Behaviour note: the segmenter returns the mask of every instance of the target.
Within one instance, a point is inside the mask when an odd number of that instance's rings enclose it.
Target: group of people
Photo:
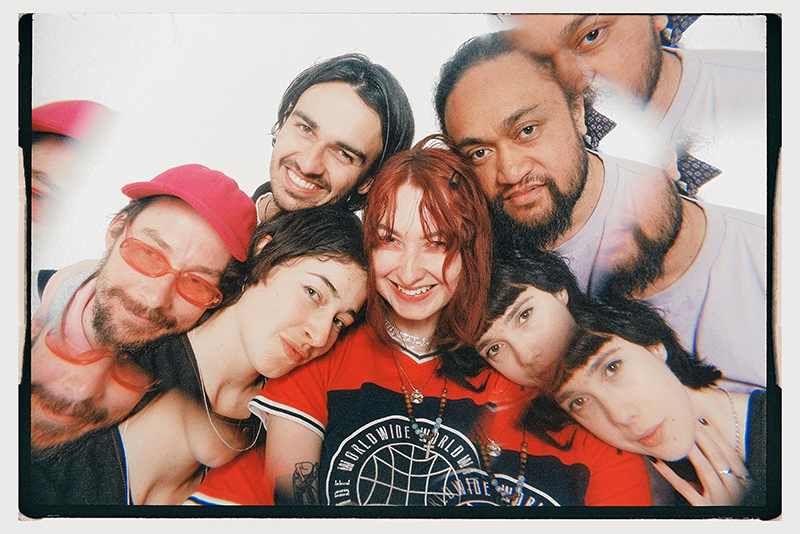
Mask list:
[[[700,112],[678,113],[693,54],[673,46],[687,20],[662,16],[523,16],[514,30],[472,37],[442,67],[433,99],[441,130],[415,143],[412,108],[399,81],[386,69],[357,52],[320,61],[298,75],[283,95],[274,128],[269,180],[249,198],[230,177],[195,163],[172,168],[151,180],[122,187],[131,202],[111,220],[105,258],[41,275],[41,303],[33,315],[27,376],[30,382],[30,462],[22,483],[30,506],[112,504],[624,506],[765,504],[767,345],[766,218],[705,202],[694,197],[702,183],[685,169],[699,166],[690,123]],[[597,150],[600,116],[591,99],[594,78],[603,78],[675,135],[651,135],[661,167],[622,159]],[[742,114],[742,102],[714,102],[721,75],[738,78],[735,52],[729,52],[724,65],[703,60],[694,92],[703,95],[719,124]],[[739,86],[743,101],[763,106],[763,92],[748,93]],[[714,161],[715,179],[725,184],[726,162]],[[748,77],[759,59],[746,54]],[[632,56],[617,64],[626,42]],[[681,114],[680,127],[664,124]]]

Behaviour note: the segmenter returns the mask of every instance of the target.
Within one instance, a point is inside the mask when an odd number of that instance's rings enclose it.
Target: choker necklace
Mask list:
[[[207,398],[207,392],[204,384],[204,380],[200,368],[199,362],[197,362],[197,369],[200,382],[205,409],[212,428],[219,439],[230,449],[239,452],[243,452],[249,450],[254,447],[259,437],[262,425],[263,424],[258,424],[258,429],[252,442],[252,443],[245,448],[238,448],[231,445],[225,440],[217,429],[213,421]],[[191,341],[193,345],[196,329],[192,329]],[[194,347],[192,347],[192,351],[194,351]]]
[[[402,345],[411,350],[417,351],[421,353],[427,353],[432,348],[432,339],[430,338],[415,336],[402,331],[392,324],[387,316],[385,319],[385,324],[387,332],[392,339]]]
[[[525,473],[527,458],[527,449],[526,434],[523,430],[523,436],[520,448],[520,460],[517,481],[515,488],[511,490],[503,486],[497,478],[495,473],[491,470],[488,457],[490,453],[487,450],[488,444],[484,445],[479,434],[475,434],[477,439],[484,466],[490,478],[490,484],[500,497],[501,501],[504,505],[512,505],[512,498],[516,495],[518,499],[521,499],[523,494],[523,487],[526,480]],[[499,457],[503,450],[500,450],[495,457]],[[492,440],[488,440],[496,447],[499,448]]]
[[[442,418],[447,399],[447,379],[445,379],[440,398],[440,402],[436,418],[435,419],[433,429],[426,435],[415,419],[413,404],[415,404],[405,385],[400,374],[402,367],[393,351],[393,355],[398,370],[398,374],[401,384],[401,389],[403,393],[406,405],[408,417],[412,429],[421,441],[425,444],[426,451],[425,460],[429,458],[430,453],[433,443],[439,432],[442,422]],[[421,399],[416,404],[422,403]]]
[[[717,388],[721,391],[725,393],[728,399],[730,408],[733,415],[735,426],[735,452],[740,455],[740,429],[737,415],[732,398],[730,394],[727,390],[721,388]]]

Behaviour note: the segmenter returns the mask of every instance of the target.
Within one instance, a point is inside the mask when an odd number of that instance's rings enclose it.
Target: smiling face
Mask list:
[[[648,349],[617,337],[613,337],[600,348],[599,353],[589,359],[586,366],[575,372],[555,396],[558,404],[578,422],[602,440],[622,450],[653,456],[670,462],[686,457],[694,443],[695,414],[687,391],[666,364],[667,354],[662,344]]]
[[[347,196],[382,150],[381,123],[378,114],[365,104],[350,84],[342,82],[327,82],[311,86],[301,95],[289,116],[276,133],[270,168],[271,186],[276,204],[283,210],[293,210],[333,203]]]
[[[616,89],[646,101],[652,96],[660,77],[662,52],[658,33],[666,27],[667,17],[663,15],[648,16],[642,15],[525,15],[514,17],[517,27],[512,33],[515,44],[521,49],[552,61],[560,78],[574,91],[581,92],[593,84],[598,77]]]
[[[241,340],[251,365],[262,376],[276,378],[328,351],[344,328],[352,324],[366,297],[366,272],[355,263],[312,257],[303,257],[274,268],[264,281],[247,289],[235,306],[235,312],[239,319]]]
[[[561,87],[541,71],[542,67],[520,52],[511,52],[472,67],[460,78],[447,100],[445,118],[447,132],[469,159],[480,181],[484,194],[515,221],[523,226],[540,230],[548,234],[546,241],[551,241],[569,227],[574,206],[580,196],[586,181],[588,162],[581,135],[585,133],[582,104],[570,106]]]
[[[119,217],[112,222],[107,235],[109,253],[98,275],[97,289],[92,308],[92,328],[97,341],[109,348],[130,348],[139,346],[170,334],[188,331],[197,321],[206,309],[190,303],[176,292],[174,274],[168,274],[158,277],[149,277],[130,266],[120,255],[119,248],[123,240],[126,217]],[[187,203],[174,197],[164,197],[156,200],[142,211],[130,225],[128,235],[156,249],[165,257],[174,270],[193,273],[213,285],[218,285],[221,273],[232,257],[227,247],[211,225]]]
[[[492,367],[512,381],[520,385],[545,390],[553,380],[557,364],[561,360],[575,330],[575,323],[567,307],[568,296],[566,290],[552,294],[532,286],[523,291],[502,316],[495,320],[478,341],[476,349]]]
[[[375,276],[377,291],[389,305],[389,318],[399,329],[417,336],[430,337],[436,328],[441,311],[451,300],[462,269],[461,256],[457,255],[445,271],[444,266],[447,250],[446,245],[433,225],[429,224],[426,232],[420,213],[421,189],[406,182],[397,189],[394,221],[384,220],[379,226],[383,243],[371,253],[371,261]]]

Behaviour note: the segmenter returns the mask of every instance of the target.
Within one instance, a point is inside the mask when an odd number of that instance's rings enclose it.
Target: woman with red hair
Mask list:
[[[622,454],[595,439],[592,447],[577,447],[567,454],[516,429],[516,417],[534,391],[515,385],[488,369],[468,381],[447,370],[450,355],[475,342],[483,330],[492,255],[491,224],[486,201],[469,166],[445,136],[429,136],[409,150],[389,158],[377,175],[366,200],[364,215],[365,247],[370,257],[366,322],[340,339],[325,357],[317,359],[281,378],[270,380],[249,407],[267,422],[265,478],[257,484],[244,484],[265,494],[243,496],[242,484],[232,480],[249,480],[254,458],[245,457],[234,473],[209,474],[208,484],[192,500],[203,503],[236,502],[290,504],[367,505],[514,505],[650,504],[646,470],[640,458]],[[630,492],[593,475],[602,471],[631,481]]]

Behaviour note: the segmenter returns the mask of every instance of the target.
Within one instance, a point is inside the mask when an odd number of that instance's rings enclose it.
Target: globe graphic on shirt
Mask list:
[[[456,471],[451,463],[433,449],[429,454],[425,446],[421,443],[391,443],[376,449],[362,466],[358,474],[357,487],[357,504],[362,505],[417,505],[442,506],[457,495],[455,488],[445,484],[447,480],[453,481],[456,477]]]

